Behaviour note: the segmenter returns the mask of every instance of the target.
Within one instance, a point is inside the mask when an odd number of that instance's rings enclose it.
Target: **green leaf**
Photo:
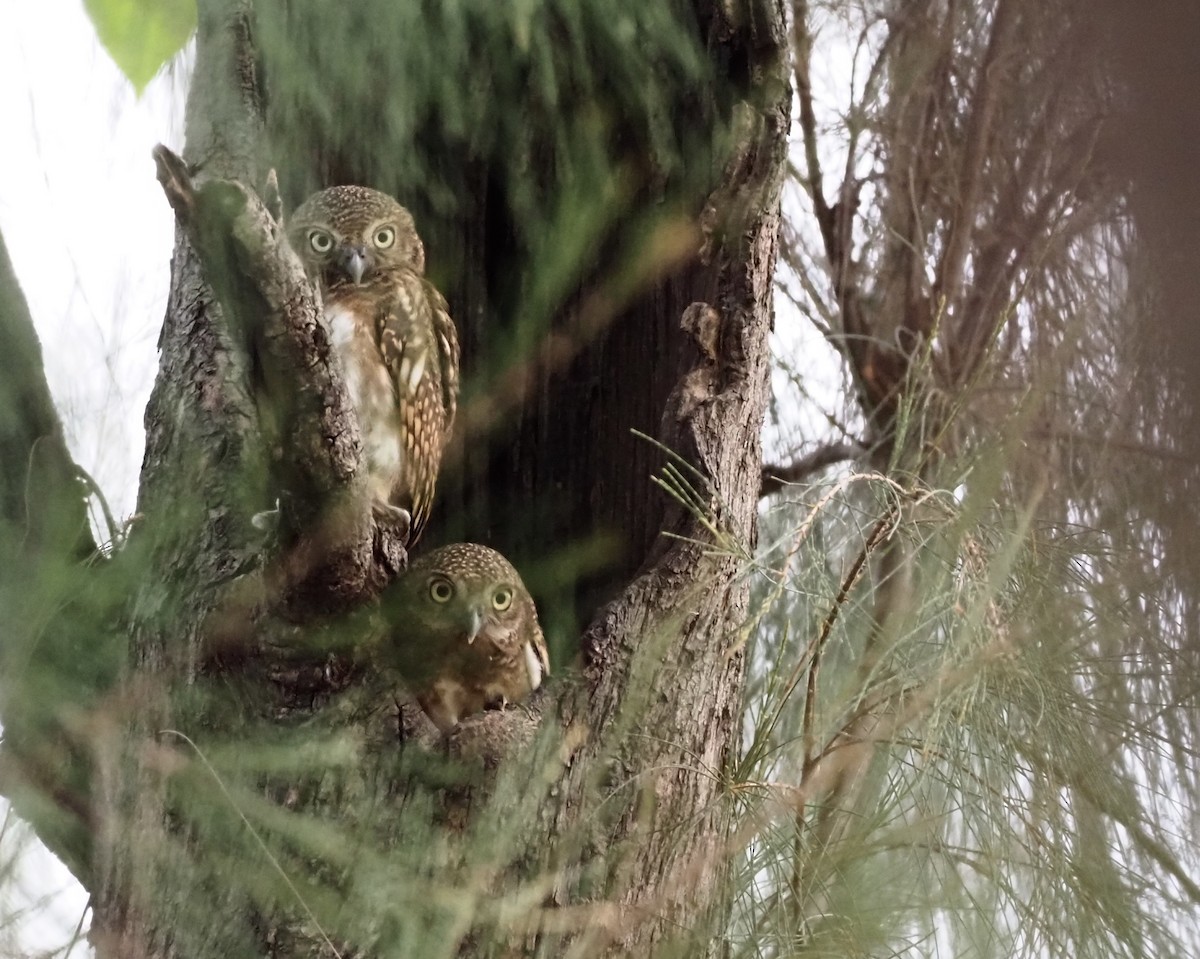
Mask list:
[[[164,65],[183,48],[196,26],[196,0],[84,0],[84,5],[96,28],[100,41],[139,94]]]

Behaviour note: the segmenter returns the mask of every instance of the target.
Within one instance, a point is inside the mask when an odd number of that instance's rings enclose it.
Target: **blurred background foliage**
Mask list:
[[[747,690],[747,813],[771,817],[750,847],[737,912],[743,955],[1186,956],[1196,949],[1200,901],[1192,834],[1197,814],[1197,590],[1194,431],[1189,364],[1163,361],[1176,313],[1161,309],[1176,269],[1137,207],[1190,186],[1149,175],[1125,131],[1172,121],[1161,102],[1137,97],[1113,56],[1143,39],[1130,9],[998,1],[978,4],[796,3],[798,110],[779,314],[807,316],[819,336],[779,335],[776,398],[766,431],[780,467],[840,443],[861,455],[782,489],[764,511],[757,590],[769,609],[754,636],[753,676]],[[1194,30],[1195,18],[1174,9],[1171,22]]]

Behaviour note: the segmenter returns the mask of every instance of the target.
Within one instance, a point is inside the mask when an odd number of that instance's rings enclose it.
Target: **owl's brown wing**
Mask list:
[[[448,439],[456,415],[459,386],[460,350],[456,326],[449,314],[447,302],[432,284],[422,280],[432,312],[435,340],[441,368],[445,371],[442,381],[442,400],[446,421],[445,433]]]
[[[506,695],[510,699],[520,699],[522,694],[515,691],[527,679],[526,693],[536,689],[550,672],[548,652],[534,602],[522,584],[519,590],[510,625],[506,628],[493,631],[489,635],[497,651],[496,662],[503,663],[505,668],[522,678]]]
[[[529,643],[542,671],[541,679],[550,674],[550,666],[548,652],[543,633],[534,610],[532,614],[532,628]]]
[[[447,312],[444,299],[423,278],[408,270],[396,271],[376,307],[376,332],[380,352],[396,391],[401,439],[401,461],[390,501],[409,510],[411,517],[409,544],[415,543],[429,514],[442,455],[455,412],[458,381],[458,345],[454,325]]]

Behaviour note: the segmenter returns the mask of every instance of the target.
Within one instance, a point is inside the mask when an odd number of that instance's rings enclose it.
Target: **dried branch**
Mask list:
[[[784,486],[800,482],[815,473],[829,466],[858,458],[866,452],[865,447],[856,443],[835,442],[823,445],[788,464],[769,464],[763,466],[760,487],[760,497],[764,498],[780,491]]]
[[[839,271],[838,264],[833,262],[832,253],[836,245],[834,222],[831,208],[824,194],[822,168],[820,163],[811,78],[811,55],[813,39],[809,29],[809,8],[807,0],[795,0],[793,7],[793,72],[800,112],[800,121],[806,160],[806,187],[812,200],[815,216],[835,272]]]
[[[958,212],[951,220],[944,251],[938,267],[933,298],[934,302],[956,303],[981,198],[983,171],[991,143],[998,98],[1005,79],[1003,66],[1015,18],[1013,0],[999,0],[992,22],[992,28],[984,60],[978,70],[978,79],[962,162],[958,175]]]
[[[862,396],[862,405],[877,432],[885,436],[890,430],[898,402],[898,388],[907,375],[907,357],[894,347],[894,341],[873,329],[864,304],[865,300],[851,253],[853,224],[858,210],[862,183],[853,177],[855,138],[835,203],[830,204],[825,196],[810,72],[810,59],[813,40],[809,24],[810,12],[807,0],[795,0],[793,7],[793,72],[798,94],[801,133],[806,157],[805,187],[812,198],[815,219],[820,232],[840,316],[841,335],[832,337],[833,344],[847,357]],[[881,72],[884,54],[882,50],[867,81],[872,88]]]

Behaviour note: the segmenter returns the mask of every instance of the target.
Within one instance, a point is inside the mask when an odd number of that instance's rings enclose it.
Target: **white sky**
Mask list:
[[[150,150],[159,141],[179,149],[182,138],[182,95],[173,78],[160,76],[139,100],[98,42],[79,0],[41,0],[35,3],[7,4],[0,40],[0,128],[9,132],[0,155],[0,226],[42,339],[48,377],[77,460],[98,480],[118,518],[132,513],[143,444],[141,415],[156,369],[155,343],[165,306],[173,232],[172,214],[155,179]]]

